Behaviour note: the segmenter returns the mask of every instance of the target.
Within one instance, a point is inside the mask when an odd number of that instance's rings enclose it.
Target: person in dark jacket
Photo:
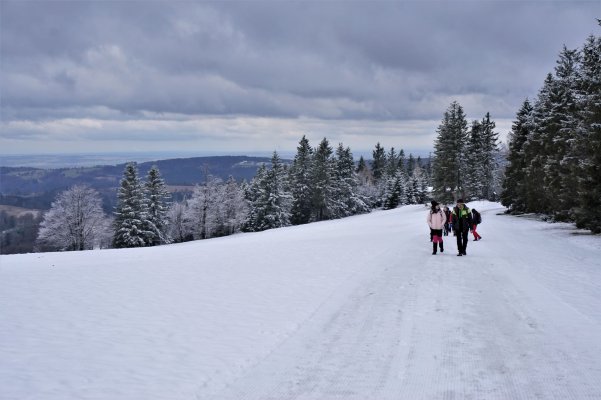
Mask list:
[[[448,236],[451,229],[451,213],[450,209],[446,206],[444,206],[443,211],[443,212],[445,215],[446,221],[443,232],[444,236]]]
[[[477,227],[481,222],[481,216],[479,212],[475,209],[472,209],[472,232],[474,236],[474,241],[477,241],[482,239],[481,235],[477,232]]]
[[[453,226],[457,240],[457,246],[458,252],[457,256],[467,256],[466,251],[468,239],[468,234],[472,226],[472,219],[470,210],[464,203],[463,199],[459,199],[456,206],[453,210],[452,214]]]

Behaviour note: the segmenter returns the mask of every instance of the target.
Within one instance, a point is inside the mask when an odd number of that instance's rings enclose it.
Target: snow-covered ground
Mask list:
[[[468,243],[467,257],[456,257],[454,237],[445,237],[446,253],[433,256],[426,222],[426,207],[410,206],[346,219],[156,248],[5,256],[0,259],[0,400],[104,399],[108,400],[285,399],[601,399],[601,237],[588,235],[565,224],[554,224],[497,214],[503,210],[497,203],[471,203],[482,212],[481,241]]]

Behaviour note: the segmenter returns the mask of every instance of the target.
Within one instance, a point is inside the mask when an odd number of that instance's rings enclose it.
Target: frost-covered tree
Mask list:
[[[290,220],[293,225],[304,224],[310,222],[312,213],[312,201],[313,197],[312,186],[313,151],[307,138],[303,136],[297,148],[297,152],[290,170],[290,186],[292,198],[291,215]]]
[[[205,176],[205,182],[201,185],[196,185],[191,197],[188,201],[187,211],[185,215],[185,220],[189,230],[192,234],[194,239],[205,239],[217,236],[221,236],[221,229],[223,226],[222,210],[223,200],[223,187],[221,179],[206,173]]]
[[[366,204],[371,210],[378,201],[377,197],[378,195],[376,185],[375,187],[373,176],[369,167],[361,155],[356,171],[357,172],[358,186],[357,191]]]
[[[143,185],[139,178],[138,170],[135,163],[130,163],[126,165],[118,192],[118,199],[115,211],[113,245],[115,248],[138,247],[142,247],[154,243],[156,228],[149,219],[147,201],[145,197]]]
[[[148,218],[151,227],[155,227],[154,236],[151,244],[154,245],[169,243],[170,239],[167,231],[168,219],[167,213],[169,208],[167,201],[171,197],[169,192],[167,191],[165,183],[161,176],[160,172],[157,166],[153,166],[148,172],[145,184],[145,193],[147,202]]]
[[[187,210],[187,206],[185,201],[171,203],[167,213],[168,223],[168,235],[174,243],[179,243],[192,240],[193,236],[189,229],[189,225],[186,220]]]
[[[437,129],[438,134],[435,143],[434,163],[432,169],[432,180],[434,192],[439,201],[449,203],[457,199],[453,197],[464,197],[464,178],[466,162],[466,145],[468,134],[466,118],[463,109],[458,102],[454,101],[445,112],[441,123]]]
[[[53,249],[62,251],[69,250],[84,250],[91,249],[96,245],[100,245],[101,241],[108,235],[107,219],[102,209],[102,201],[97,191],[85,185],[76,185],[60,193],[52,204],[50,210],[45,213],[39,229],[37,240],[40,245]]]
[[[226,236],[240,231],[248,212],[247,204],[244,197],[244,191],[232,176],[230,176],[225,185],[223,193],[224,195],[222,211],[224,215],[222,219],[224,223],[223,232]]]

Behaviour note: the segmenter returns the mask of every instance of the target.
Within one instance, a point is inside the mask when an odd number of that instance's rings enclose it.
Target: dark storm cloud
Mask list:
[[[438,120],[452,99],[458,99],[470,115],[480,116],[490,110],[496,118],[512,118],[524,97],[534,97],[546,73],[551,71],[563,43],[572,48],[581,45],[588,34],[598,31],[594,17],[601,15],[599,2],[513,2],[428,2],[163,2],[5,1],[1,2],[2,121],[36,121],[69,118],[125,120],[160,119],[160,115],[215,116],[237,116],[291,118],[303,117],[327,120]]]

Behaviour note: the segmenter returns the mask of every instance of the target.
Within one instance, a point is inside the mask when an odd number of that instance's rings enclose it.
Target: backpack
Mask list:
[[[475,219],[475,224],[480,224],[482,221],[481,214],[478,212],[476,212]]]

